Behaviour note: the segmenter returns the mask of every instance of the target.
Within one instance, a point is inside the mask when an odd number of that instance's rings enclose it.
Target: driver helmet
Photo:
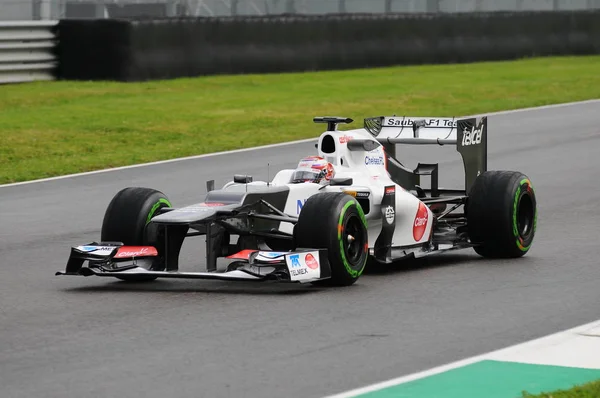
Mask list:
[[[323,184],[327,183],[334,177],[335,173],[333,165],[322,157],[316,156],[310,156],[302,159],[294,172],[291,179],[292,183],[296,183],[309,182]]]

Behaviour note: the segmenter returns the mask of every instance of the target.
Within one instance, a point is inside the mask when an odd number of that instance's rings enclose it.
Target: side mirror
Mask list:
[[[353,184],[353,179],[351,178],[334,178],[330,180],[330,185],[337,186],[349,186]]]
[[[378,142],[373,140],[365,139],[357,139],[348,141],[347,146],[348,150],[353,151],[363,151],[370,152],[382,145]]]
[[[215,186],[215,180],[210,180],[206,182],[207,192],[210,192],[214,190]]]
[[[236,183],[247,184],[253,181],[253,177],[252,176],[244,175],[234,175],[234,182]]]

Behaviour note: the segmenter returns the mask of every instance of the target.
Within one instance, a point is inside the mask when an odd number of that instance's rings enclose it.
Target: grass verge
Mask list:
[[[568,390],[560,390],[552,392],[545,392],[540,394],[532,395],[524,392],[522,398],[596,398],[600,397],[600,380],[594,382],[588,383],[578,386],[576,386]]]
[[[327,72],[235,76],[215,76],[142,83],[92,82],[41,82],[0,87],[0,184],[166,159],[314,137],[321,133],[324,126],[312,124],[312,117],[318,115],[338,115],[355,118],[355,126],[361,126],[363,117],[391,114],[434,116],[455,116],[582,100],[600,97],[600,56],[584,57],[557,57],[471,64],[414,66]]]

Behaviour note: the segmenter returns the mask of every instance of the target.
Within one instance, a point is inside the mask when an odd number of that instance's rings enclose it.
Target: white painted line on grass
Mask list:
[[[348,391],[333,395],[328,396],[323,398],[349,398],[405,383],[441,373],[454,369],[465,366],[487,359],[493,360],[497,357],[504,355],[508,352],[521,349],[527,346],[535,344],[541,344],[549,342],[562,335],[569,334],[577,334],[581,336],[586,335],[591,330],[597,330],[600,326],[600,320],[599,320],[549,335],[494,351],[461,360],[419,372],[374,384]]]
[[[307,139],[248,148],[192,156],[145,163],[106,169],[92,171],[47,178],[7,184],[0,185],[0,188],[17,186],[57,180],[76,177],[123,170],[158,165],[204,158],[241,153],[255,150],[270,149],[285,146],[311,142],[312,141],[317,141],[318,137]],[[600,98],[582,101],[556,104],[534,107],[516,109],[493,112],[474,115],[468,115],[462,117],[473,117],[501,115],[533,111],[550,109],[569,106],[584,105],[584,104],[600,102]]]

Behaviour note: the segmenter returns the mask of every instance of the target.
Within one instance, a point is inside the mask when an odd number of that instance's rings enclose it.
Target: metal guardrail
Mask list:
[[[600,8],[600,0],[0,0],[0,20],[37,20],[126,18],[198,17],[298,14],[318,15],[332,13],[420,13],[424,12],[437,13],[513,11],[558,11],[596,9]]]
[[[9,83],[26,82],[40,80],[54,80],[53,70],[56,65],[56,58],[53,52],[56,39],[52,28],[59,22],[55,21],[15,21],[13,22],[0,22],[0,83]]]

